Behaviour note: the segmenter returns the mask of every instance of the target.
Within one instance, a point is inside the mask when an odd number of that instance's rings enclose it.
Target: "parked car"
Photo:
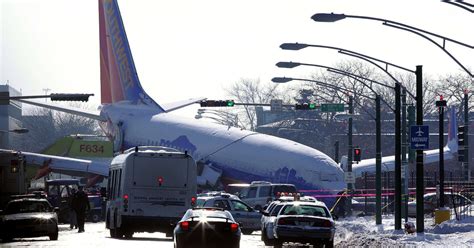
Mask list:
[[[195,208],[193,209],[189,209],[175,227],[173,235],[174,235],[174,248],[193,247],[212,247],[213,244],[216,247],[240,248],[241,230],[239,224],[234,219],[230,212],[217,208]]]
[[[198,197],[196,202],[197,207],[214,207],[221,208],[230,212],[237,222],[238,222],[242,225],[241,227],[243,234],[250,234],[254,231],[261,230],[261,225],[260,220],[262,215],[260,212],[255,210],[242,201],[236,196],[226,193],[218,193],[211,196]]]
[[[279,213],[281,209],[285,204],[284,202],[276,201],[274,201],[269,205],[267,209],[263,211],[261,221],[261,240],[263,241],[265,245],[273,245],[275,239],[273,231],[274,225],[275,220]]]
[[[457,193],[452,194],[449,192],[445,192],[445,206],[450,208],[471,205],[472,201],[462,195]],[[436,193],[428,193],[424,195],[424,213],[426,214],[434,212],[439,205],[438,201],[439,201],[438,197]],[[416,217],[416,200],[408,202],[408,216],[412,217]],[[454,205],[452,204],[454,199]]]
[[[53,208],[49,202],[45,199],[25,198],[10,201],[6,206],[4,211],[0,211],[0,237],[3,242],[9,242],[14,238],[29,237],[49,236],[50,240],[58,240],[58,219],[57,214],[58,208]]]
[[[282,193],[289,194],[289,193],[293,194],[298,193],[296,187],[292,184],[272,183],[264,181],[254,181],[247,187],[242,189],[239,196],[243,201],[257,210],[261,210],[267,204],[272,201],[276,200]]]
[[[90,205],[90,211],[88,212],[87,221],[90,221],[95,223],[103,220],[103,218],[105,210],[105,203],[103,198],[99,195],[88,195],[88,197]]]
[[[332,248],[334,245],[335,223],[329,211],[323,202],[302,202],[296,201],[294,202],[288,202],[284,204],[274,222],[273,232],[275,239],[273,243],[275,247],[282,247],[284,242],[295,242],[303,244],[309,243],[315,247],[323,246]]]

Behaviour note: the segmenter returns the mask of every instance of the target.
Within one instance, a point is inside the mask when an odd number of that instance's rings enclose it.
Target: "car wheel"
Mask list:
[[[184,243],[180,242],[179,243],[176,239],[175,246],[175,248],[185,248],[186,246]]]
[[[282,248],[283,246],[283,242],[278,240],[275,240],[273,246],[276,248]]]
[[[95,223],[99,222],[100,220],[101,219],[99,214],[92,214],[91,217],[92,222]]]
[[[232,245],[230,246],[233,248],[240,248],[240,242],[238,242]]]
[[[246,235],[249,235],[253,233],[253,230],[245,229],[241,231],[243,232],[242,233]]]
[[[132,231],[125,231],[124,234],[123,233],[125,239],[131,239],[133,236],[134,232]]]
[[[58,230],[55,231],[55,232],[49,235],[49,239],[52,240],[58,240]]]
[[[325,244],[325,248],[333,248],[334,246],[334,240],[330,240],[332,241],[326,241]]]
[[[264,234],[262,231],[262,241],[264,242],[265,246],[273,246],[274,244],[274,240],[272,239],[268,239],[267,235],[266,237],[266,231]]]
[[[4,237],[1,237],[3,243],[11,242],[12,241],[12,237],[6,236],[2,236]]]
[[[109,229],[110,237],[112,238],[116,238],[116,236],[115,229]]]

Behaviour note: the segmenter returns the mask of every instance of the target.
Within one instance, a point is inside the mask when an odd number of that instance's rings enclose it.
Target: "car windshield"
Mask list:
[[[17,202],[10,202],[7,206],[5,212],[5,213],[10,214],[22,213],[43,212],[47,212],[51,211],[51,209],[47,202],[41,201],[19,201]]]
[[[233,221],[233,219],[231,215],[227,212],[214,210],[208,210],[202,209],[204,210],[195,210],[187,216],[187,219],[192,218],[212,218],[229,219]]]
[[[284,209],[281,211],[281,215],[304,215],[313,216],[328,217],[329,219],[330,215],[329,212],[324,207],[311,205],[298,205],[294,204],[296,205],[286,205]]]

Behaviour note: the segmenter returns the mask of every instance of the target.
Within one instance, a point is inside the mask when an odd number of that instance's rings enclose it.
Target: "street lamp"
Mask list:
[[[456,0],[452,1],[448,0],[443,0],[441,1],[459,7],[472,13],[474,13],[474,4],[472,4],[465,2],[461,0]]]
[[[467,73],[472,77],[474,77],[474,75],[459,61],[445,48],[446,41],[448,41],[474,50],[474,46],[434,33],[402,23],[385,19],[373,17],[352,15],[341,14],[327,13],[317,13],[310,18],[317,22],[335,22],[347,18],[352,18],[372,20],[384,22],[382,24],[390,27],[399,29],[407,31],[415,34],[424,38],[428,40],[434,44],[442,50],[453,60]],[[443,41],[442,46],[435,41],[429,37],[429,35],[442,39]]]

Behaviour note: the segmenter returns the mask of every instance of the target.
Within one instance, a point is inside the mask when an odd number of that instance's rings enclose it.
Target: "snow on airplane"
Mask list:
[[[455,158],[454,154],[458,151],[457,128],[457,122],[455,108],[451,107],[449,114],[448,135],[448,140],[446,145],[444,148],[444,160],[450,160]],[[352,164],[352,169],[356,177],[360,177],[365,172],[371,173],[375,173],[375,166],[376,162],[374,157],[371,159],[366,159],[362,160],[357,164]],[[439,161],[439,149],[430,150],[424,151],[424,164],[428,164],[435,163]],[[387,156],[382,158],[382,171],[394,171],[395,165],[395,156]],[[421,130],[416,132],[417,133],[421,132]],[[345,165],[342,166],[345,167]]]
[[[272,136],[211,123],[198,121],[173,115],[171,111],[199,102],[205,98],[187,100],[167,105],[159,105],[144,91],[140,84],[116,0],[99,0],[99,17],[101,80],[101,102],[100,113],[87,112],[40,103],[22,100],[22,102],[82,116],[98,120],[101,128],[114,143],[114,149],[118,151],[137,146],[165,146],[188,152],[206,168],[213,167],[221,171],[221,178],[228,182],[250,182],[256,180],[291,183],[300,189],[323,190],[342,190],[346,185],[343,178],[343,172],[331,158],[319,151],[304,145],[288,140]],[[97,175],[108,176],[108,166],[99,171],[95,169],[92,173]],[[197,180],[203,185],[209,179],[204,175]],[[48,168],[54,171],[55,161],[50,160]]]

